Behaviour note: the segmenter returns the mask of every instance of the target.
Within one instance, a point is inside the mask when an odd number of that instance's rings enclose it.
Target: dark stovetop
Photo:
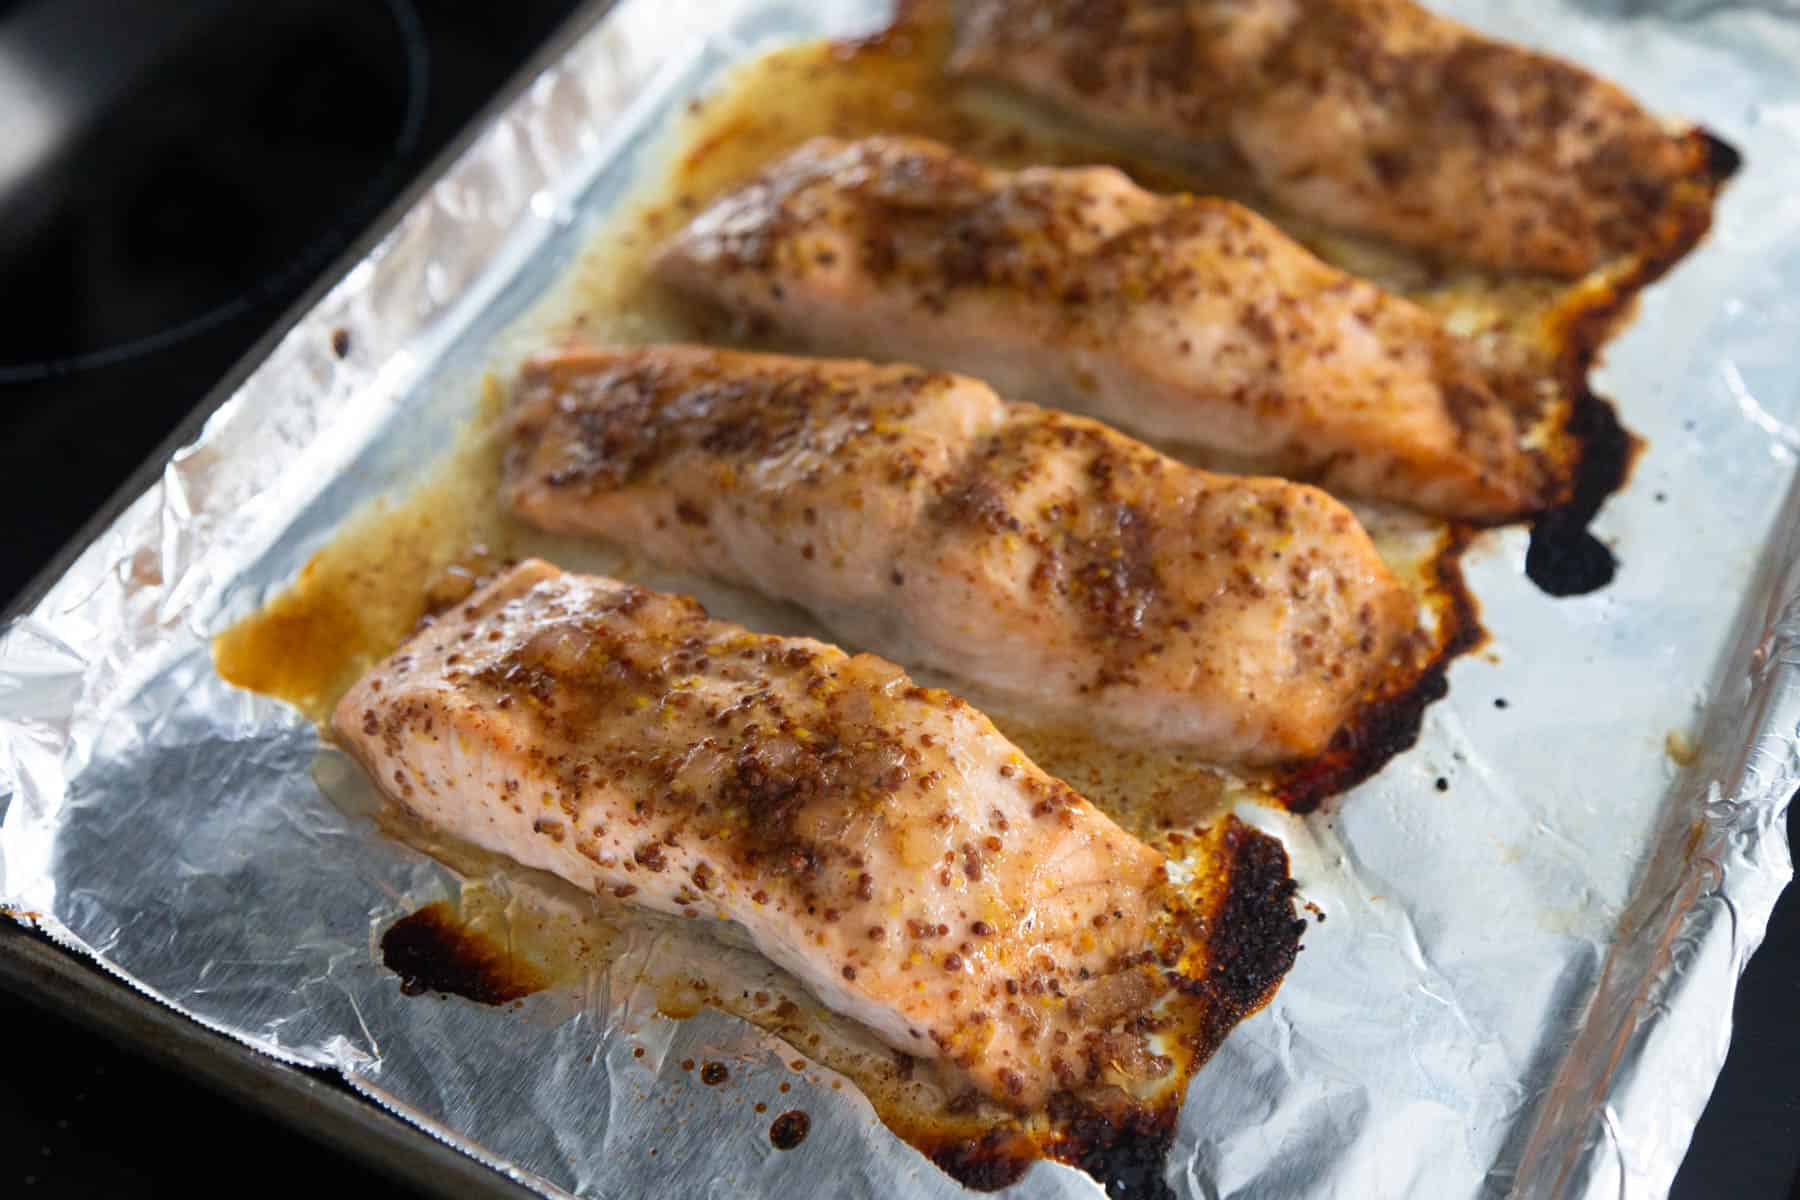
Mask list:
[[[0,0],[0,465],[0,602],[16,593],[363,228],[417,175],[580,1],[512,0],[502,5],[428,0]],[[230,1146],[298,1188],[368,1190],[368,1171],[19,997],[0,994],[0,1196],[237,1196],[245,1179],[216,1152]],[[1800,910],[1790,896],[1744,981],[1731,1057],[1676,1189],[1680,1198],[1800,1199],[1793,1180],[1800,1143]]]

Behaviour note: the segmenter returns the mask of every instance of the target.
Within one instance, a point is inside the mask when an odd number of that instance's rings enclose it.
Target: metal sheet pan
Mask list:
[[[469,1197],[522,1200],[534,1193],[376,1107],[332,1077],[283,1063],[206,1029],[176,1011],[152,1001],[39,935],[9,923],[0,927],[0,987],[68,1017],[165,1068],[200,1081],[231,1100],[303,1132],[381,1174],[405,1182],[409,1188],[454,1200]]]
[[[1749,167],[1725,198],[1715,235],[1645,302],[1598,378],[1651,448],[1599,525],[1625,564],[1617,584],[1594,597],[1550,603],[1522,581],[1517,530],[1487,536],[1468,563],[1496,653],[1459,663],[1416,748],[1321,817],[1269,823],[1287,840],[1307,896],[1331,914],[1274,1006],[1236,1033],[1190,1094],[1170,1180],[1184,1194],[1660,1195],[1667,1187],[1723,1057],[1735,981],[1792,869],[1780,822],[1800,771],[1800,497],[1791,486],[1800,438],[1791,299],[1799,274],[1800,19],[1755,4],[1547,5],[1468,1],[1444,6],[1496,32],[1548,44],[1615,77],[1660,109],[1698,117],[1744,150]],[[485,1013],[409,1004],[369,954],[370,928],[457,883],[443,868],[385,843],[319,797],[312,729],[275,705],[231,692],[209,673],[205,639],[282,584],[363,500],[403,485],[450,443],[494,336],[546,289],[654,151],[658,120],[765,39],[870,27],[875,7],[858,3],[665,5],[629,0],[605,19],[596,5],[468,146],[232,379],[208,419],[31,595],[0,646],[0,894],[17,916],[188,1016],[280,1060],[327,1070],[451,1144],[545,1194],[623,1194],[670,1186],[767,1195],[807,1185],[828,1164],[846,1194],[956,1191],[844,1094],[810,1085],[816,1132],[807,1155],[769,1156],[750,1120],[714,1109],[672,1069],[642,1075],[594,1013]],[[732,1020],[709,1013],[678,1025],[644,1014],[665,1063],[696,1047],[759,1063],[792,1052]],[[1031,1194],[1092,1192],[1085,1177],[1045,1167],[1018,1185]],[[1679,768],[1662,753],[1670,732],[1693,737],[1700,754]],[[650,1111],[672,1102],[704,1115],[683,1126]],[[337,329],[353,331],[353,353],[332,353]],[[1453,806],[1429,785],[1454,776]]]
[[[0,987],[78,1022],[155,1063],[192,1078],[412,1188],[451,1200],[490,1197],[494,1200],[521,1200],[535,1193],[375,1105],[329,1076],[285,1063],[202,1026],[22,924],[0,924]],[[592,0],[555,31],[437,157],[246,352],[74,536],[4,608],[0,628],[34,609],[75,560],[156,482],[175,453],[195,440],[209,417],[232,398],[278,344],[379,244],[530,85],[602,19],[617,0]],[[9,796],[0,792],[0,819]]]

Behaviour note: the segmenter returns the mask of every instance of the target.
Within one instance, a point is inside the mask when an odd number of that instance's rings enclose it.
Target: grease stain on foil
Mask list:
[[[506,945],[460,923],[451,905],[439,900],[393,923],[382,936],[380,943],[383,964],[400,977],[401,990],[408,996],[434,992],[460,996],[480,1004],[503,1005],[548,987],[547,977],[533,964]]]

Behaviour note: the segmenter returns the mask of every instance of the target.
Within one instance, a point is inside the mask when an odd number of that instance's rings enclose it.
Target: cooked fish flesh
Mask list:
[[[1002,399],[981,381],[910,367],[663,346],[620,350],[568,348],[527,363],[512,396],[505,496],[516,514],[549,531],[604,536],[674,569],[700,572],[802,605],[845,640],[971,683],[974,696],[1056,722],[1119,732],[1147,742],[1193,747],[1220,761],[1274,762],[1319,753],[1407,642],[1416,613],[1351,512],[1320,490],[1280,480],[1217,475],[1178,463],[1093,421]]]
[[[1127,0],[957,0],[953,71],[1005,81],[1085,119],[1174,152],[1222,152],[1241,164],[1277,203],[1318,222],[1424,249],[1441,259],[1571,277],[1658,244],[1683,182],[1705,173],[1708,149],[1704,136],[1663,125],[1617,86],[1559,58],[1494,40],[1408,0]]]
[[[1506,519],[1540,506],[1546,481],[1540,462],[1523,446],[1522,419],[1474,358],[1473,348],[1420,307],[1327,265],[1250,210],[1224,199],[1154,195],[1110,167],[991,170],[927,140],[883,136],[852,142],[816,138],[702,211],[662,252],[658,269],[671,285],[777,329],[805,349],[874,355],[974,374],[1008,395],[1090,414],[1146,436],[1220,450],[1267,472],[1314,479],[1330,488],[1473,521]]]
[[[535,559],[520,565],[436,620],[357,683],[336,707],[333,728],[386,792],[425,823],[529,866],[665,914],[735,921],[766,956],[802,980],[821,1000],[911,1056],[940,1060],[998,1102],[1028,1108],[1059,1090],[1156,1078],[1170,1069],[1141,1030],[1203,934],[1181,915],[1161,857],[1025,758],[980,712],[945,692],[917,686],[894,664],[806,639],[763,636],[709,617],[697,602],[605,578],[570,575]]]

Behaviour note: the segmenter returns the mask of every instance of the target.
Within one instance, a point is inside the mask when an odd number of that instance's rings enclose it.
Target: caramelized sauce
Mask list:
[[[487,1005],[505,1004],[546,988],[548,980],[539,969],[492,940],[460,923],[448,902],[435,902],[394,923],[381,938],[383,964],[400,976],[402,991],[409,996],[435,992],[457,995]]]
[[[220,634],[213,642],[214,667],[229,683],[288,701],[321,725],[348,686],[407,637],[426,614],[433,583],[482,546],[506,547],[512,541],[514,525],[493,500],[500,450],[491,428],[501,406],[498,388],[485,388],[471,431],[451,457],[401,503],[381,501],[351,519],[324,550],[313,556],[290,585],[258,611]]]
[[[486,380],[465,435],[448,459],[432,468],[416,489],[400,499],[382,498],[346,522],[330,543],[305,564],[292,583],[263,607],[217,635],[212,646],[215,669],[229,683],[289,702],[322,726],[348,686],[413,633],[430,613],[462,598],[485,576],[533,552],[576,569],[612,569],[620,556],[527,530],[502,509],[496,498],[502,448],[496,424],[505,398],[496,380]]]
[[[317,720],[322,720],[332,699],[344,691],[358,674],[342,653],[343,648],[382,641],[369,629],[354,599],[356,588],[343,586],[348,580],[325,568],[321,559],[315,559],[304,568],[292,585],[250,620],[228,628],[214,642],[215,665],[221,676],[238,687],[285,699]]]

